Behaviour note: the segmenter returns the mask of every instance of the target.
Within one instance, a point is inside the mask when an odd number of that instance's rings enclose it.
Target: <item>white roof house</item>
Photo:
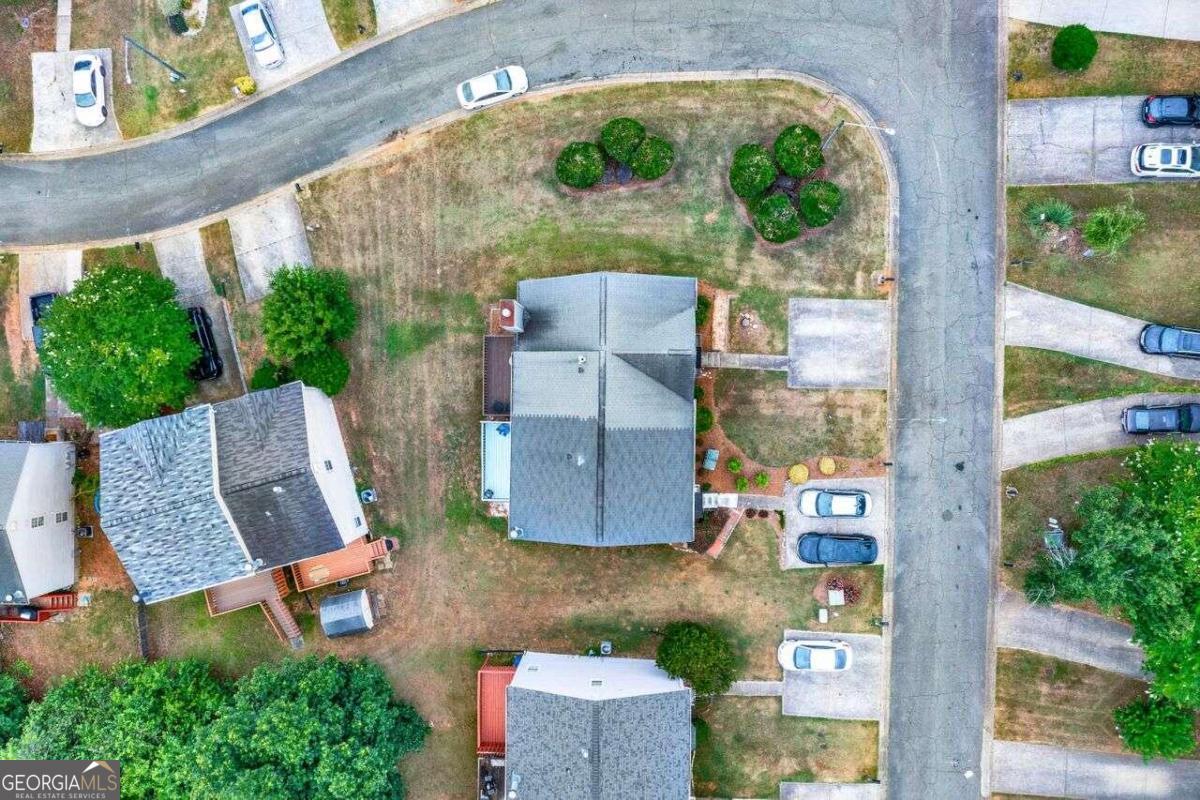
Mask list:
[[[73,494],[73,478],[75,466],[75,446],[65,442],[0,442],[0,604],[22,605],[38,596],[70,587],[76,580]]]

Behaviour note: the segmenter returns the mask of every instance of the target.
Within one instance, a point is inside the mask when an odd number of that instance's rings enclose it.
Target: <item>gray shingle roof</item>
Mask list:
[[[30,445],[26,442],[0,442],[0,602],[7,595],[24,596],[25,589],[17,563],[4,528],[12,512],[12,506],[28,453]]]
[[[511,527],[527,540],[607,546],[691,541],[694,536],[694,409],[696,280],[609,272],[519,282],[518,299],[526,309],[526,329],[518,338],[513,360]]]
[[[100,439],[101,474],[100,493],[101,525],[142,597],[149,603],[184,594],[250,574],[250,563],[217,498],[212,406],[205,405],[103,434]]]

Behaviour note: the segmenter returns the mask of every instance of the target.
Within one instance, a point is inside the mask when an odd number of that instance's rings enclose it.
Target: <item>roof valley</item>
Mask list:
[[[597,439],[596,478],[596,544],[603,544],[605,528],[605,485],[606,393],[607,351],[607,274],[600,274],[598,347],[598,408],[596,433]]]

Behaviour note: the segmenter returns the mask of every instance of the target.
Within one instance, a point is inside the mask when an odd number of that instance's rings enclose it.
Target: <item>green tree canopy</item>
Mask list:
[[[780,169],[790,176],[800,178],[805,177],[824,165],[823,153],[821,149],[821,138],[817,131],[806,125],[792,125],[783,129],[774,141],[774,154]]]
[[[562,184],[579,189],[586,189],[600,181],[604,172],[604,158],[599,146],[592,142],[576,141],[565,146],[556,159],[555,168],[556,177]]]
[[[753,213],[753,224],[758,233],[767,241],[774,243],[783,243],[797,238],[801,232],[800,217],[789,197],[783,194],[775,194],[758,201]]]
[[[655,664],[673,677],[681,678],[689,684],[698,695],[709,696],[720,694],[726,691],[736,678],[738,667],[738,657],[727,637],[715,628],[689,621],[671,623],[666,626],[663,639],[658,648]]]
[[[1171,759],[1187,756],[1197,749],[1195,734],[1195,710],[1160,697],[1148,696],[1134,701],[1114,711],[1114,722],[1123,741],[1129,749],[1142,755],[1146,761],[1156,757]]]
[[[77,283],[72,291],[55,299],[42,321],[43,343],[40,354],[44,369],[67,404],[93,426],[122,427],[159,415],[164,408],[180,408],[195,386],[187,372],[201,352],[192,338],[192,327],[185,311],[175,302],[175,284],[164,278],[124,266],[109,266],[90,273]]]
[[[332,398],[343,390],[349,378],[351,367],[345,356],[334,347],[327,347],[322,350],[301,355],[294,361],[293,370],[295,377],[307,385],[318,388]]]
[[[21,682],[13,675],[3,671],[0,675],[0,748],[19,733],[21,725],[25,717],[28,701],[28,694]]]
[[[778,172],[770,151],[758,143],[747,143],[737,148],[732,159],[729,178],[731,187],[737,196],[746,199],[755,198],[764,193],[776,180]]]
[[[665,139],[655,136],[646,136],[634,153],[630,162],[630,167],[635,175],[644,180],[656,180],[669,172],[674,163],[675,157],[673,145]]]
[[[1051,47],[1051,60],[1056,68],[1068,71],[1083,71],[1091,64],[1098,51],[1099,44],[1095,35],[1086,25],[1074,24],[1062,28],[1056,35]]]
[[[803,186],[798,197],[798,203],[800,214],[806,224],[811,227],[820,227],[828,224],[839,214],[843,203],[843,194],[837,185],[829,181],[815,180]]]
[[[288,361],[305,354],[321,351],[337,341],[348,338],[354,331],[357,323],[357,313],[350,297],[349,282],[344,272],[296,265],[281,269],[272,276],[269,293],[264,300],[262,307],[263,330],[268,352],[276,358]]]

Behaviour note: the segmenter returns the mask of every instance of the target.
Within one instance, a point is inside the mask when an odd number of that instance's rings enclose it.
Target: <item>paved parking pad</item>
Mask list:
[[[82,251],[76,250],[26,252],[19,256],[18,272],[19,310],[22,337],[27,341],[32,341],[32,314],[29,301],[31,296],[47,292],[62,294],[68,293],[82,276]]]
[[[244,296],[247,302],[257,302],[268,293],[271,275],[282,266],[301,265],[311,266],[313,262],[299,206],[293,193],[279,193],[260,204],[237,212],[229,217],[230,231]]]
[[[888,514],[887,477],[847,478],[812,480],[800,486],[793,486],[789,484],[785,492],[785,529],[782,546],[781,565],[783,569],[824,567],[802,563],[797,555],[797,544],[800,537],[807,532],[834,533],[864,533],[874,536],[879,544],[879,563],[883,563],[888,548],[890,533]],[[870,493],[872,500],[872,512],[867,518],[817,518],[804,516],[799,513],[797,502],[799,493],[808,489],[860,489]]]
[[[326,18],[321,0],[264,0],[272,16],[284,54],[284,63],[272,70],[260,67],[251,49],[241,16],[236,5],[228,6],[249,71],[260,90],[276,86],[336,56],[340,52]]]
[[[113,106],[113,72],[111,51],[106,49],[32,53],[33,100],[34,118],[30,144],[30,152],[44,152],[75,149],[122,141]],[[94,54],[100,56],[106,72],[106,102],[109,112],[107,119],[101,126],[90,128],[82,125],[76,120],[72,79],[73,65],[76,57],[84,54]]]
[[[883,797],[880,784],[856,783],[852,784],[812,783],[785,782],[780,784],[780,800],[878,800]]]
[[[890,303],[885,300],[863,300],[792,298],[789,302],[789,364],[788,387],[793,388],[854,388],[887,389],[891,358]]]
[[[374,0],[378,33],[383,33],[402,28],[421,20],[454,8],[454,0]]]
[[[862,634],[836,634],[825,632],[786,630],[784,639],[842,640],[850,643],[853,654],[852,668],[843,672],[823,673],[785,672],[782,705],[783,715],[836,719],[879,720],[882,714],[883,661],[881,636]]]

